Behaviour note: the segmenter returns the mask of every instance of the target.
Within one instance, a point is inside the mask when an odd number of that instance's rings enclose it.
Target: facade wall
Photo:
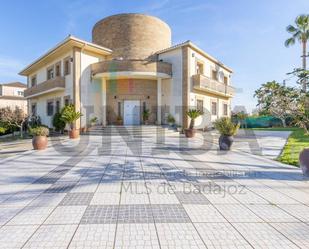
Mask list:
[[[5,99],[0,99],[0,108],[9,107],[13,110],[14,110],[16,106],[17,106],[22,109],[26,114],[27,112],[27,100],[21,100]]]
[[[182,124],[182,115],[181,111],[182,103],[182,97],[183,93],[182,88],[182,72],[183,68],[182,63],[182,52],[181,48],[179,48],[159,55],[159,59],[172,64],[172,78],[168,79],[162,80],[162,103],[163,115],[163,120],[162,118],[163,123],[166,123],[166,119],[169,112],[175,119],[177,124]]]
[[[102,101],[103,91],[101,85],[101,80],[92,80],[91,71],[91,64],[96,63],[104,59],[103,58],[94,54],[83,51],[81,54],[81,89],[80,87],[81,95],[81,111],[83,115],[81,118],[81,127],[86,127],[89,123],[89,119],[95,116],[99,119],[99,123],[102,123]]]
[[[202,63],[203,65],[203,72],[202,74],[212,79],[212,70],[218,71],[218,81],[224,84],[224,76],[227,77],[227,84],[230,85],[230,81],[231,73],[225,69],[216,64],[204,56],[198,53],[194,50],[190,48],[189,52],[190,64],[189,62],[190,68],[189,72],[190,80],[190,104],[191,108],[197,108],[197,100],[203,100],[203,105],[204,113],[203,117],[199,117],[196,121],[196,128],[203,128],[211,126],[211,122],[215,121],[218,118],[224,116],[224,110],[223,103],[228,105],[228,116],[230,116],[231,110],[231,98],[229,98],[222,96],[201,91],[198,91],[193,88],[192,76],[197,74],[197,62]],[[217,102],[217,114],[215,115],[212,114],[212,102]]]
[[[146,109],[150,110],[149,124],[150,123],[154,124],[157,119],[157,80],[137,79],[122,79],[120,80],[108,80],[106,85],[107,95],[107,118],[108,124],[114,124],[119,114],[118,111],[118,103],[121,102],[121,112],[120,114],[123,119],[123,104],[125,100],[139,100],[141,107],[141,114],[142,112],[143,101],[146,105]],[[139,116],[142,118],[142,115]]]
[[[22,96],[17,93],[19,92],[24,92],[25,88],[16,87],[6,86],[4,85],[0,87],[2,88],[1,95],[6,96]]]

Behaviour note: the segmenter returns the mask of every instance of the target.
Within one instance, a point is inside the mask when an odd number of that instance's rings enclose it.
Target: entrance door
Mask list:
[[[132,100],[126,100],[128,101],[124,101],[124,125],[140,125],[140,101]]]

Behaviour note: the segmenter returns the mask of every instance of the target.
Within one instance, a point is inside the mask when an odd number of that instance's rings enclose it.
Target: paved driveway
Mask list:
[[[283,165],[265,158],[237,151],[225,153],[217,151],[217,146],[207,143],[202,144],[200,139],[187,140],[170,131],[166,136],[149,133],[141,135],[110,138],[106,136],[83,136],[80,141],[69,141],[58,143],[42,152],[31,151],[0,161],[0,248],[148,248],[270,248],[309,248],[309,182],[301,176],[299,169]]]

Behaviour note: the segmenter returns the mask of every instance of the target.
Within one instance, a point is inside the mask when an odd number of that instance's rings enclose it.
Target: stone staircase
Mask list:
[[[91,127],[89,130],[86,134],[90,135],[91,136],[120,136],[124,137],[128,136],[139,137],[163,136],[177,135],[178,137],[179,133],[176,130],[170,127],[166,126],[144,125],[140,125],[142,126],[105,126],[107,127],[97,126]]]

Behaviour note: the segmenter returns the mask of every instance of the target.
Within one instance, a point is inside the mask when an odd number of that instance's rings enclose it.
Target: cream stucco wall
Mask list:
[[[159,55],[159,59],[161,59],[165,62],[172,63],[172,78],[170,79],[162,80],[162,108],[172,115],[173,115],[176,120],[176,123],[179,124],[181,123],[182,117],[181,109],[182,103],[182,52],[181,48],[173,50]]]
[[[230,116],[231,102],[231,98],[229,98],[205,92],[199,92],[193,89],[193,85],[192,78],[193,75],[197,74],[197,62],[202,63],[204,70],[203,75],[204,75],[210,78],[212,77],[212,70],[216,70],[222,73],[218,73],[218,81],[224,84],[224,80],[223,76],[226,76],[228,80],[228,86],[232,82],[230,81],[231,73],[217,64],[190,48],[189,51],[189,63],[190,67],[189,71],[190,81],[190,103],[191,108],[196,108],[198,99],[203,100],[204,113],[203,117],[199,117],[196,121],[196,128],[203,128],[207,127],[212,126],[212,122],[221,117],[224,116],[224,109],[223,105],[225,102],[228,106],[228,116]],[[217,105],[217,115],[211,115],[211,103],[216,101]]]
[[[14,110],[16,106],[17,106],[23,110],[25,114],[26,112],[27,114],[27,100],[4,99],[0,99],[0,108],[10,107],[13,111]]]
[[[0,95],[5,96],[22,96],[18,94],[19,91],[24,92],[25,88],[15,87],[2,85],[1,88],[2,88],[1,93]]]

